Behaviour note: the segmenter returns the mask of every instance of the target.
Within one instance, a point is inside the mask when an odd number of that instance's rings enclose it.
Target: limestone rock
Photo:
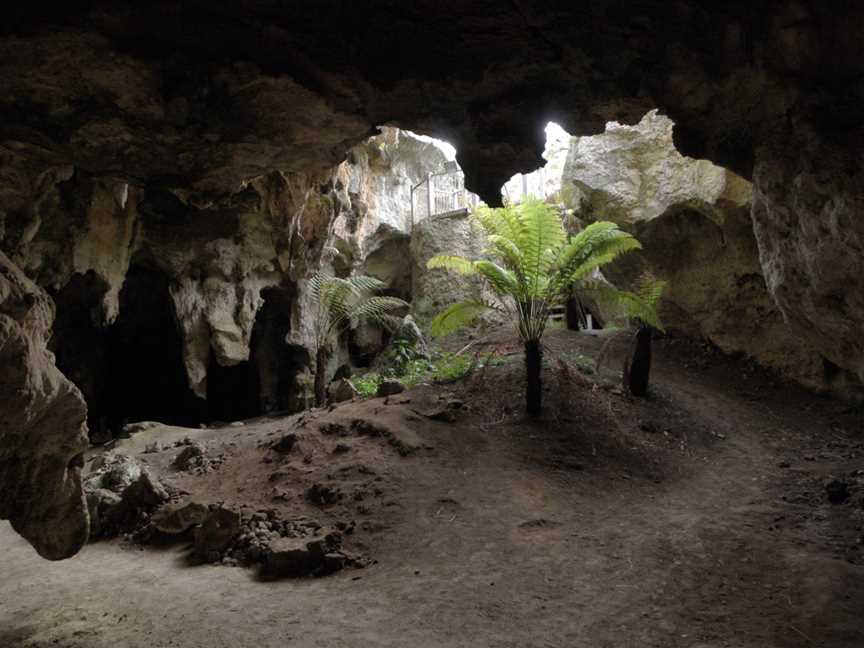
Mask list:
[[[403,340],[409,344],[416,355],[427,360],[432,359],[424,336],[411,314],[407,314],[403,319],[400,325],[393,335],[392,340]]]
[[[314,575],[324,575],[342,568],[347,560],[344,554],[339,553],[342,543],[341,535],[336,531],[311,537],[281,538],[271,541],[261,573],[268,579]]]
[[[764,278],[750,214],[752,188],[748,182],[705,160],[694,160],[681,155],[674,147],[672,121],[652,111],[634,127],[611,123],[603,135],[573,138],[564,173],[562,193],[583,220],[600,218],[614,221],[633,233],[642,244],[643,250],[625,255],[604,270],[604,275],[620,287],[628,288],[645,269],[667,282],[660,313],[667,328],[706,338],[728,353],[744,352],[763,364],[816,389],[825,387],[822,361],[814,345],[787,324],[775,305]]]
[[[803,128],[795,137],[778,139],[760,152],[754,176],[757,188],[753,210],[753,225],[766,284],[790,327],[825,357],[827,377],[841,383],[864,382],[864,338],[861,333],[864,320],[864,292],[860,288],[864,267],[864,223],[860,217],[864,172],[860,167],[859,151],[850,151]],[[829,165],[815,160],[831,160]]]
[[[672,208],[701,210],[719,221],[724,207],[749,207],[752,195],[751,184],[706,160],[696,160],[683,156],[675,149],[672,138],[674,125],[669,118],[651,110],[635,127],[609,122],[603,135],[573,138],[562,177],[563,192],[571,205],[588,216],[609,220],[624,225],[653,220]]]
[[[82,455],[87,446],[86,407],[78,389],[59,372],[46,345],[54,316],[53,304],[46,294],[27,278],[4,254],[0,252],[0,409],[3,413],[3,425],[0,431],[0,519],[9,519],[15,530],[27,539],[42,556],[51,559],[62,559],[75,554],[88,539],[88,515],[81,480]]]
[[[155,512],[150,520],[152,524],[158,531],[174,535],[179,535],[198,525],[202,524],[207,518],[209,514],[209,507],[196,502],[187,502],[180,504],[171,504],[164,506]]]
[[[341,379],[331,383],[328,387],[328,397],[330,402],[337,403],[352,400],[358,396],[358,392],[348,379]]]
[[[240,533],[241,527],[241,517],[238,512],[222,507],[217,507],[210,510],[205,520],[195,531],[193,551],[201,559],[214,562],[221,559],[221,553],[231,545]]]
[[[414,268],[412,276],[413,288],[412,314],[421,326],[425,326],[442,310],[454,302],[483,296],[481,284],[476,277],[468,277],[438,269],[430,270],[425,266],[431,258],[440,254],[458,255],[477,259],[482,253],[484,248],[482,234],[477,225],[462,211],[445,216],[426,219],[415,227],[411,242],[411,258]]]
[[[384,397],[398,394],[405,391],[405,385],[397,380],[384,380],[379,385],[376,394],[379,397]]]
[[[127,531],[131,531],[143,520],[143,516],[150,513],[169,499],[165,487],[143,467],[130,457],[120,454],[112,454],[101,457],[101,462],[94,462],[93,471],[83,480],[91,522],[91,540],[110,538]]]

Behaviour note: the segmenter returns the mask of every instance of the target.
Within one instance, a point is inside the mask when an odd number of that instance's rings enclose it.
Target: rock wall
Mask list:
[[[167,309],[178,334],[182,365],[191,392],[203,400],[208,394],[208,368],[239,366],[249,362],[255,322],[268,288],[295,293],[298,282],[316,270],[340,212],[350,207],[350,199],[340,182],[338,169],[310,175],[273,173],[250,181],[242,191],[207,203],[192,203],[184,194],[157,188],[133,187],[126,183],[91,177],[75,168],[44,175],[14,213],[7,212],[0,233],[0,248],[9,250],[15,261],[56,299],[62,311],[51,343],[63,368],[77,380],[91,404],[117,379],[117,370],[110,368],[124,329],[136,325],[120,314],[122,291],[135,289],[127,280],[133,270],[160,277],[152,287],[164,285],[166,294],[161,310]],[[281,318],[295,324],[305,320],[302,300],[295,300]],[[291,343],[309,349],[313,343],[310,332],[298,325]],[[134,308],[141,295],[127,298],[127,307]],[[171,381],[171,375],[153,376],[152,381]],[[131,365],[125,368],[131,374],[138,369]],[[266,400],[273,403],[272,389]]]
[[[0,411],[4,412],[0,435],[0,519],[9,519],[15,530],[27,539],[44,558],[59,559],[74,555],[88,539],[88,520],[80,473],[83,463],[83,453],[87,446],[86,407],[80,392],[54,365],[54,358],[46,346],[54,316],[53,302],[5,255],[0,252]]]
[[[752,216],[762,269],[769,290],[789,326],[802,338],[811,342],[827,360],[831,375],[842,381],[848,372],[864,383],[864,339],[861,334],[864,317],[864,292],[860,289],[864,263],[864,197],[864,171],[861,167],[860,148],[850,153],[847,142],[828,143],[811,132],[801,131],[793,138],[777,141],[759,152],[754,178],[756,188]]]
[[[384,280],[390,293],[410,300],[412,291],[410,254],[411,188],[430,172],[439,170],[447,158],[434,144],[387,127],[381,134],[353,149],[348,161],[316,175],[273,173],[249,181],[240,192],[204,202],[193,201],[187,193],[91,177],[77,169],[63,168],[25,185],[31,194],[17,196],[20,207],[0,228],[0,248],[10,250],[17,262],[55,298],[60,312],[51,344],[61,368],[80,386],[90,406],[90,427],[94,439],[103,439],[127,420],[147,416],[187,426],[208,419],[236,418],[301,406],[299,374],[313,370],[314,338],[304,280],[325,260],[341,273],[362,272]],[[382,346],[381,330],[362,329],[353,345],[372,355]],[[235,394],[236,411],[214,406],[223,392]],[[332,358],[330,372],[350,360],[344,344]],[[139,399],[130,398],[129,392],[142,392]]]
[[[729,171],[705,161],[688,158],[674,150],[672,121],[652,110],[634,127],[611,122],[603,135],[573,138],[563,176],[562,195],[582,220],[604,219],[614,221],[632,232],[643,243],[643,251],[626,255],[603,272],[618,285],[628,286],[646,269],[668,282],[660,309],[666,327],[709,340],[727,353],[743,353],[812,388],[845,387],[839,372],[826,372],[822,356],[807,331],[789,325],[774,300],[763,270],[751,215],[752,185]]]
[[[414,265],[412,276],[413,292],[412,313],[419,325],[425,328],[435,315],[455,302],[467,299],[477,299],[483,297],[481,284],[476,278],[460,276],[441,269],[428,270],[426,263],[435,256],[443,254],[464,256],[470,258],[478,258],[483,254],[485,246],[484,237],[478,225],[464,212],[456,212],[442,216],[436,216],[422,221],[416,226],[411,241],[411,260]]]

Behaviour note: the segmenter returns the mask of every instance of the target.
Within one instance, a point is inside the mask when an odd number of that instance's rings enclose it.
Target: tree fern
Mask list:
[[[432,335],[446,335],[473,321],[486,310],[494,309],[509,316],[529,356],[529,388],[528,409],[533,413],[539,412],[539,376],[530,376],[540,368],[536,355],[543,352],[539,343],[547,324],[551,308],[563,302],[574,289],[594,290],[605,300],[610,301],[625,312],[659,328],[654,291],[641,294],[618,291],[608,285],[593,285],[588,279],[597,268],[613,260],[619,255],[640,247],[639,241],[610,222],[596,222],[569,239],[556,210],[543,202],[531,199],[519,205],[497,209],[481,208],[475,211],[475,218],[487,235],[489,259],[474,260],[448,255],[433,257],[426,266],[480,277],[491,301],[473,300],[451,305],[432,321]]]

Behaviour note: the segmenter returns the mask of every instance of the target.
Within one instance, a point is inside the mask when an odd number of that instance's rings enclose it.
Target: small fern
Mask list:
[[[341,278],[319,271],[309,281],[309,290],[317,308],[315,322],[316,341],[319,347],[327,346],[336,335],[349,328],[354,328],[364,321],[370,321],[389,329],[395,328],[400,320],[394,313],[409,307],[409,303],[394,297],[380,296],[376,294],[385,288],[384,283],[372,277],[359,275],[346,278]]]

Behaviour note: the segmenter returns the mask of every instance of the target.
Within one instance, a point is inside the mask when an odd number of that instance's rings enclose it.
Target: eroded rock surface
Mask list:
[[[751,215],[753,195],[751,183],[705,160],[695,160],[681,155],[673,146],[673,124],[667,117],[651,112],[634,127],[611,123],[603,135],[573,138],[563,176],[562,195],[583,220],[604,219],[614,221],[634,233],[643,245],[643,250],[626,255],[603,272],[615,282],[627,288],[647,269],[668,282],[660,310],[666,327],[710,340],[727,353],[741,352],[809,386],[821,389],[830,385],[825,373],[818,338],[788,324],[767,286]]]
[[[61,559],[74,555],[87,540],[89,520],[81,481],[82,454],[87,446],[86,407],[80,392],[57,368],[46,345],[54,315],[53,305],[48,296],[24,275],[4,254],[0,253],[0,410],[3,420],[0,429],[0,519],[8,519],[17,532],[26,538],[42,556],[51,559]]]

